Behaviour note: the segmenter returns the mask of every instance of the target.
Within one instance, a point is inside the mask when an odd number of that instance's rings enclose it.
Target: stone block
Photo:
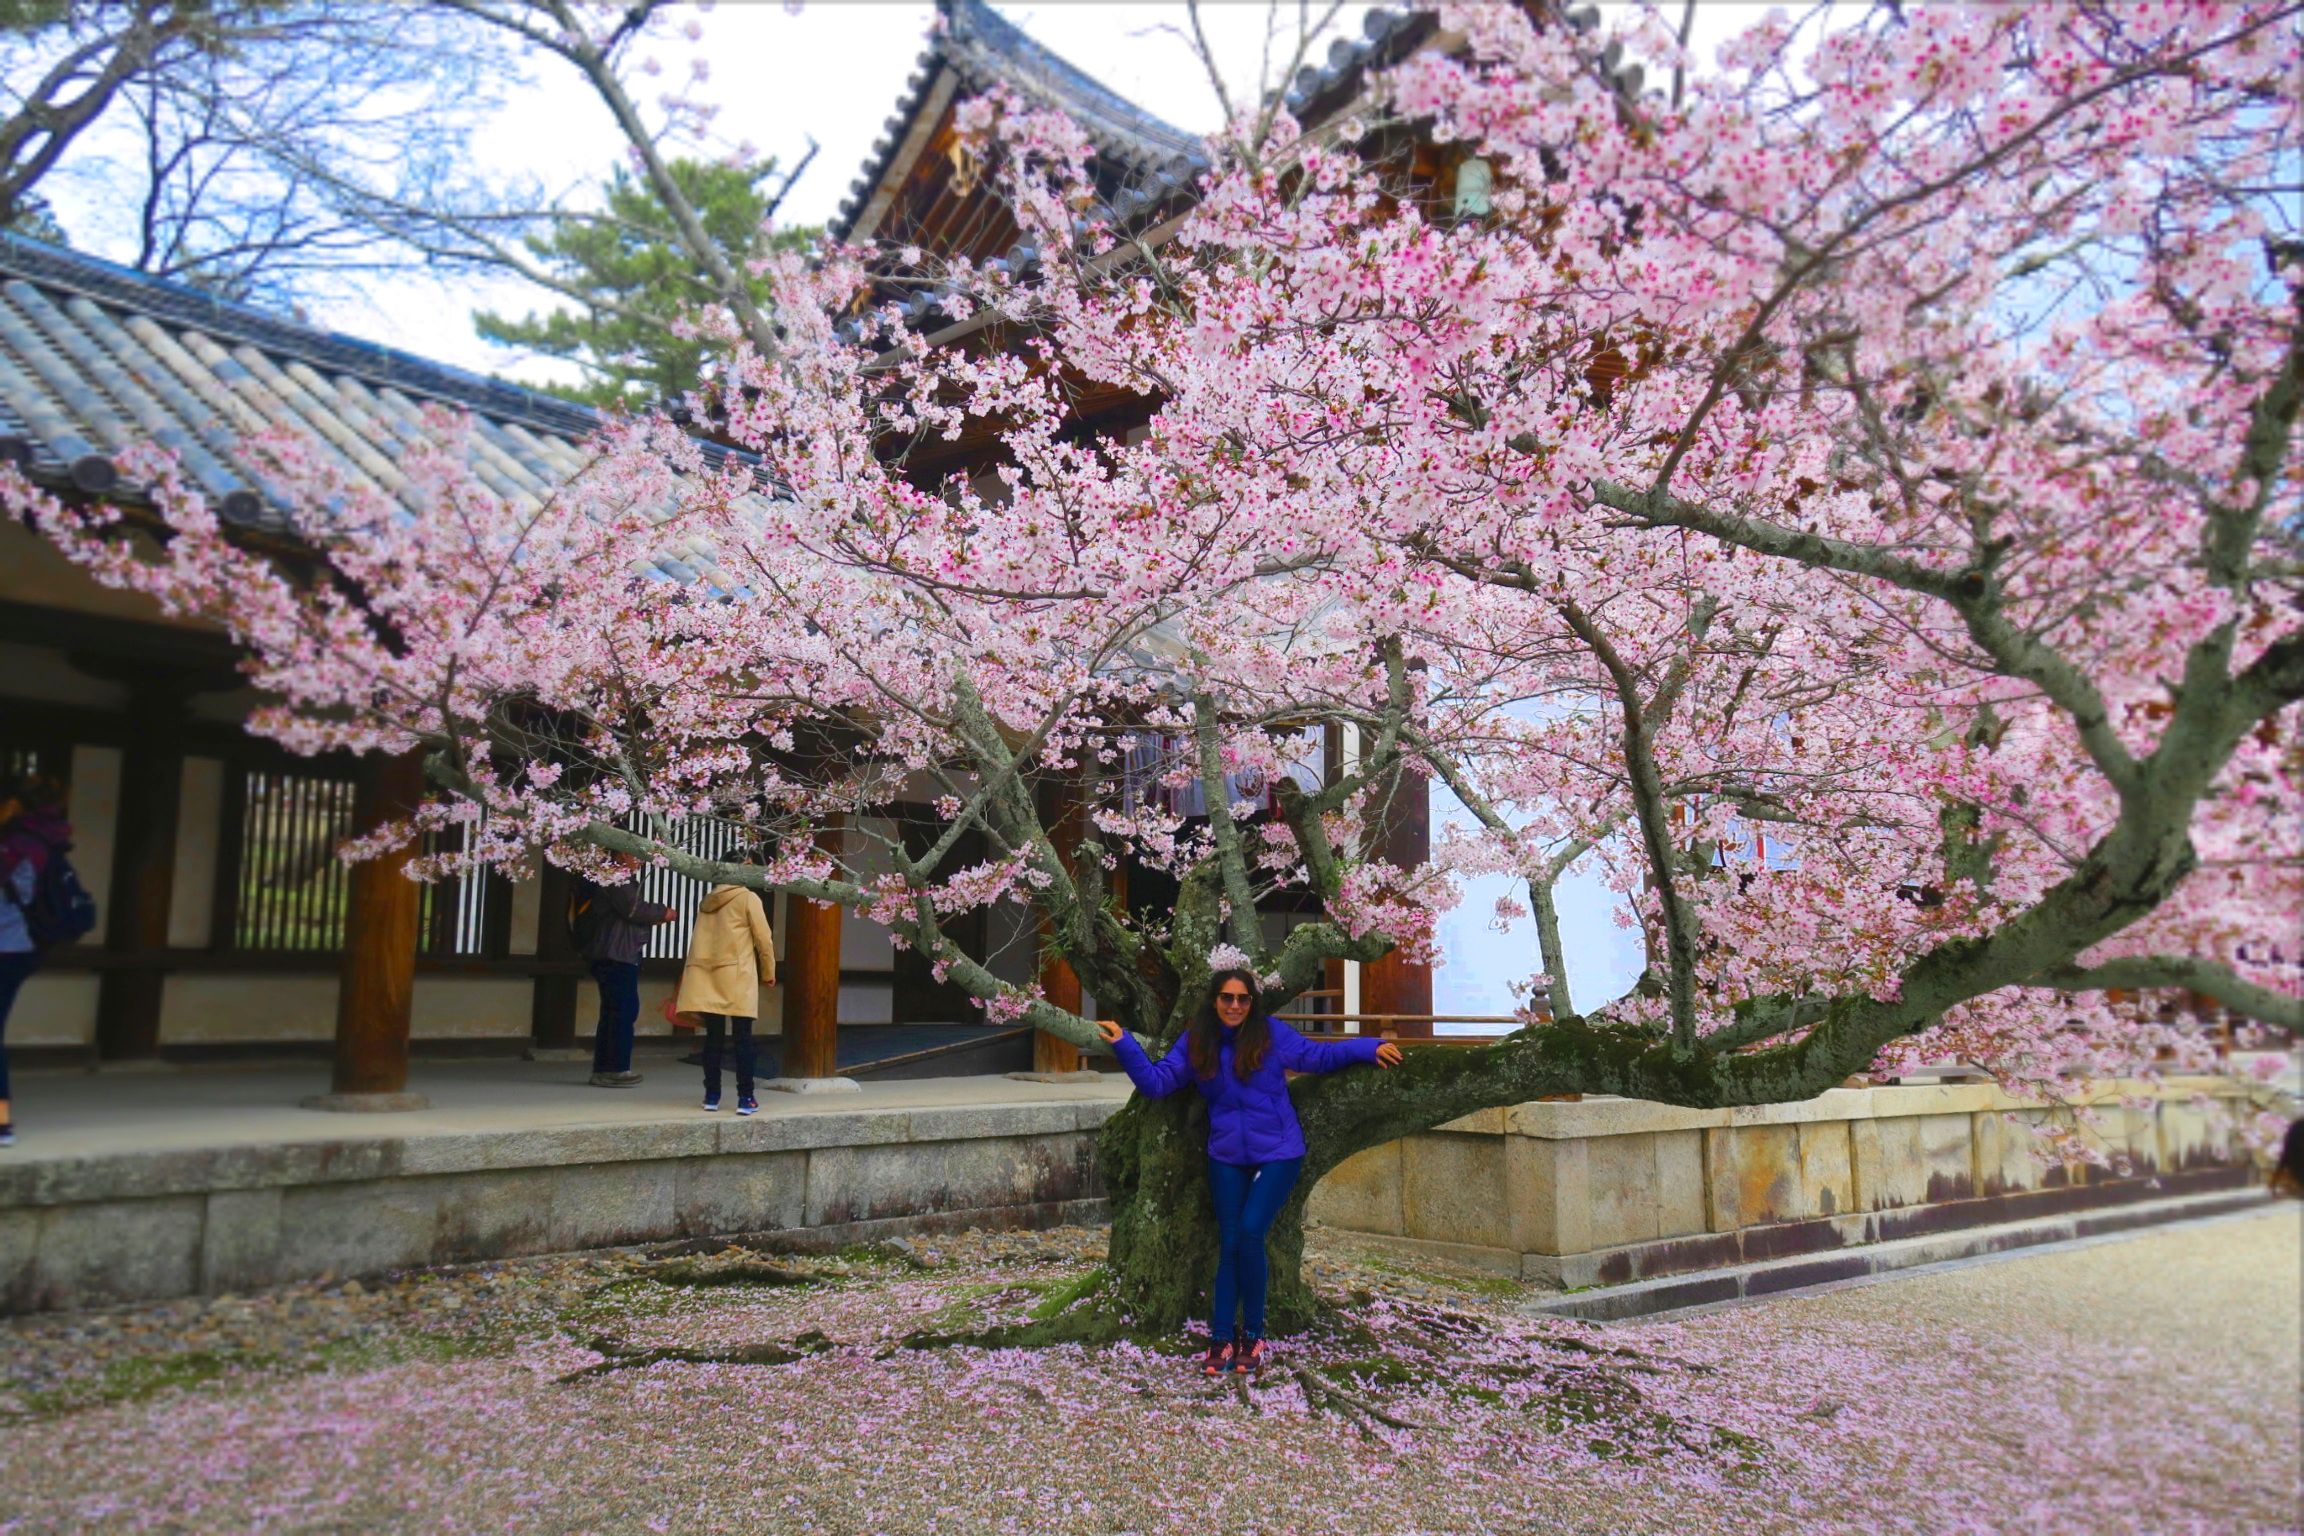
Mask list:
[[[1789,1124],[1750,1124],[1706,1132],[1710,1229],[1723,1232],[1783,1219],[1799,1209],[1798,1131]]]
[[[29,1290],[35,1307],[78,1307],[185,1295],[197,1290],[204,1198],[193,1194],[53,1208],[40,1212]]]
[[[781,1113],[725,1121],[712,1128],[715,1132],[718,1152],[761,1152],[900,1143],[907,1139],[909,1116],[905,1111],[810,1111]]]
[[[1068,1132],[1077,1128],[1077,1116],[1071,1105],[1054,1102],[1026,1104],[967,1106],[914,1109],[904,1113],[905,1133],[910,1140],[921,1142],[957,1141],[988,1137],[1019,1137]]]
[[[282,1196],[279,1188],[251,1190],[218,1190],[206,1196],[199,1260],[199,1288],[204,1295],[248,1290],[275,1283],[278,1273]]]
[[[1513,1247],[1512,1219],[1506,1197],[1503,1137],[1492,1134],[1463,1135],[1430,1133],[1406,1138],[1400,1165],[1401,1232],[1410,1238],[1496,1249]]]
[[[553,1251],[556,1235],[552,1209],[564,1170],[549,1168],[516,1168],[445,1175],[425,1181],[436,1190],[436,1220],[432,1251],[435,1262],[448,1262]]]
[[[1308,1197],[1307,1214],[1323,1225],[1347,1230],[1398,1236],[1404,1232],[1401,1184],[1401,1170],[1406,1138],[1365,1150],[1350,1157],[1321,1179]]]
[[[2161,1102],[2157,1119],[2159,1167],[2164,1172],[2179,1172],[2232,1165],[2245,1160],[2246,1155],[2238,1147],[2232,1117],[2234,1107],[2226,1103],[2195,1104],[2186,1099],[2171,1098]]]
[[[716,1127],[708,1122],[563,1127],[519,1132],[429,1136],[407,1142],[398,1171],[413,1175],[450,1174],[492,1170],[654,1160],[706,1155],[717,1149]]]
[[[1973,1164],[1978,1195],[1989,1196],[2030,1191],[2044,1187],[2052,1171],[2061,1176],[2061,1168],[2041,1160],[2040,1143],[2029,1128],[2038,1121],[2037,1112],[2010,1111],[2017,1116],[2013,1122],[2002,1112],[1982,1113],[1972,1117],[1971,1130]]]
[[[1972,1197],[1976,1192],[1972,1116],[1962,1113],[1879,1117],[1851,1125],[1856,1206],[1864,1210],[1878,1210]],[[1894,1091],[1925,1094],[1960,1092],[1964,1090],[1915,1089]]]
[[[677,1164],[666,1159],[564,1168],[552,1174],[549,1247],[555,1251],[622,1245],[659,1239],[674,1231]]]
[[[1514,1137],[1507,1141],[1508,1173],[1516,1224],[1513,1246],[1525,1254],[1563,1255],[1583,1252],[1592,1248],[1590,1154],[1591,1140],[1558,1140]]]
[[[1094,1137],[1073,1133],[1029,1139],[993,1138],[956,1142],[821,1147],[809,1153],[805,1223],[810,1226],[998,1206],[1027,1205],[1086,1198],[1103,1193],[1094,1173]]]
[[[797,1152],[737,1154],[687,1160],[676,1166],[674,1199],[675,1219],[682,1236],[701,1236],[777,1230],[800,1226],[805,1219],[809,1154]]]
[[[1514,1134],[1549,1139],[1569,1139],[1701,1129],[1729,1124],[1730,1111],[1694,1109],[1609,1096],[1588,1096],[1577,1102],[1527,1102],[1506,1111],[1507,1128]]]
[[[1508,1107],[1491,1107],[1463,1116],[1434,1128],[1439,1132],[1470,1135],[1502,1135],[1508,1130]]]
[[[1703,1131],[1693,1129],[1659,1131],[1651,1138],[1656,1158],[1658,1236],[1667,1238],[1697,1234],[1707,1230],[1703,1146]]]
[[[1599,1137],[1590,1142],[1588,1156],[1590,1203],[1589,1247],[1602,1248],[1656,1239],[1661,1231],[1659,1208],[1661,1194],[1654,1136],[1646,1134]]]
[[[1856,1121],[1811,1121],[1799,1125],[1797,1139],[1800,1175],[1798,1185],[1799,1217],[1831,1217],[1851,1211],[1855,1205],[1850,1130]],[[1963,1140],[1962,1157],[1967,1151]]]
[[[12,1313],[33,1310],[40,1304],[35,1298],[37,1274],[36,1260],[39,1231],[47,1212],[38,1209],[0,1205],[0,1312]]]
[[[438,1181],[426,1179],[294,1188],[282,1192],[279,1256],[280,1271],[284,1276],[309,1277],[331,1272],[342,1277],[422,1265],[433,1261],[437,1225]]]

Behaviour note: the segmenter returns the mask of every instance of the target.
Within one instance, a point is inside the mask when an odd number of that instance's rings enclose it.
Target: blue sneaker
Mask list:
[[[739,1097],[736,1112],[738,1116],[749,1116],[757,1113],[758,1105],[755,1098],[749,1095]]]
[[[717,1112],[721,1107],[721,1100],[716,1096],[708,1096],[702,1100],[702,1109],[706,1112]]]

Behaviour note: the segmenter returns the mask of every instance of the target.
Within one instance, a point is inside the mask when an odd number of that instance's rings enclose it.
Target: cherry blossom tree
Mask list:
[[[616,422],[588,470],[541,504],[488,491],[452,419],[391,500],[341,481],[302,443],[260,445],[319,576],[243,551],[156,452],[130,468],[155,488],[159,539],[11,483],[6,496],[103,578],[229,623],[276,703],[255,726],[294,747],[425,752],[435,794],[416,824],[471,828],[468,859],[513,869],[534,852],[596,872],[608,851],[847,906],[882,922],[987,1010],[1097,1049],[1095,1029],[950,937],[959,913],[1024,902],[1106,1014],[1158,1044],[1183,1027],[1215,966],[1245,957],[1286,1001],[1336,959],[1428,950],[1458,874],[1525,878],[1546,973],[1563,982],[1551,883],[1589,859],[1623,895],[1652,961],[1630,997],[1541,1014],[1498,1043],[1296,1084],[1312,1184],[1352,1153],[1492,1105],[1581,1090],[1708,1107],[1805,1098],[1895,1055],[1957,1050],[2026,1088],[2203,1059],[2198,1033],[2161,1017],[2164,989],[2192,988],[2295,1027],[2304,572],[2292,436],[2300,398],[2295,4],[2165,4],[1886,11],[1832,32],[1766,19],[1702,71],[1651,18],[1608,41],[1688,79],[1674,103],[1621,97],[1595,65],[1597,40],[1490,5],[1442,13],[1448,40],[1371,79],[1358,109],[1310,130],[1267,107],[1216,140],[1192,211],[1149,235],[1096,206],[1073,125],[995,97],[963,118],[1040,255],[1035,271],[851,249],[776,264],[773,351],[756,313],[724,316],[723,457],[656,420]],[[1102,1142],[1115,1219],[1110,1287],[1050,1332],[1178,1323],[1213,1252],[1190,1099],[1129,1104]],[[1382,148],[1406,133],[1467,148],[1493,169],[1489,210],[1445,218]],[[1440,779],[1480,823],[1416,869],[1383,858],[1385,804]],[[1136,390],[1152,414],[1129,442],[1079,432],[1080,386]],[[935,339],[874,294],[893,261],[939,295]],[[1174,909],[1147,921],[1114,896],[1123,862],[1175,878]],[[1275,1233],[1280,1316],[1304,1316],[1298,1204]],[[758,868],[696,856],[699,818],[773,844]],[[913,471],[919,449],[966,436],[991,447],[973,479]],[[933,838],[872,837],[868,815],[899,800],[938,804]],[[1273,938],[1257,909],[1280,889],[1316,895],[1322,915]],[[1300,772],[1310,726],[1343,734],[1340,772]],[[1058,843],[1057,791],[1087,809],[1078,851]]]

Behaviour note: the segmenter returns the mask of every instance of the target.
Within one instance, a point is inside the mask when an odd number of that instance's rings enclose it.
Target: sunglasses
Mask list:
[[[1253,1000],[1251,994],[1243,992],[1232,992],[1228,991],[1217,993],[1216,1000],[1221,1003],[1247,1004]]]

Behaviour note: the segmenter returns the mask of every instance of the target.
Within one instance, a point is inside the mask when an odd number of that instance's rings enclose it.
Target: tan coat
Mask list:
[[[677,1012],[758,1018],[760,987],[775,981],[775,961],[771,929],[760,896],[746,887],[720,884],[702,902],[674,1004]]]

